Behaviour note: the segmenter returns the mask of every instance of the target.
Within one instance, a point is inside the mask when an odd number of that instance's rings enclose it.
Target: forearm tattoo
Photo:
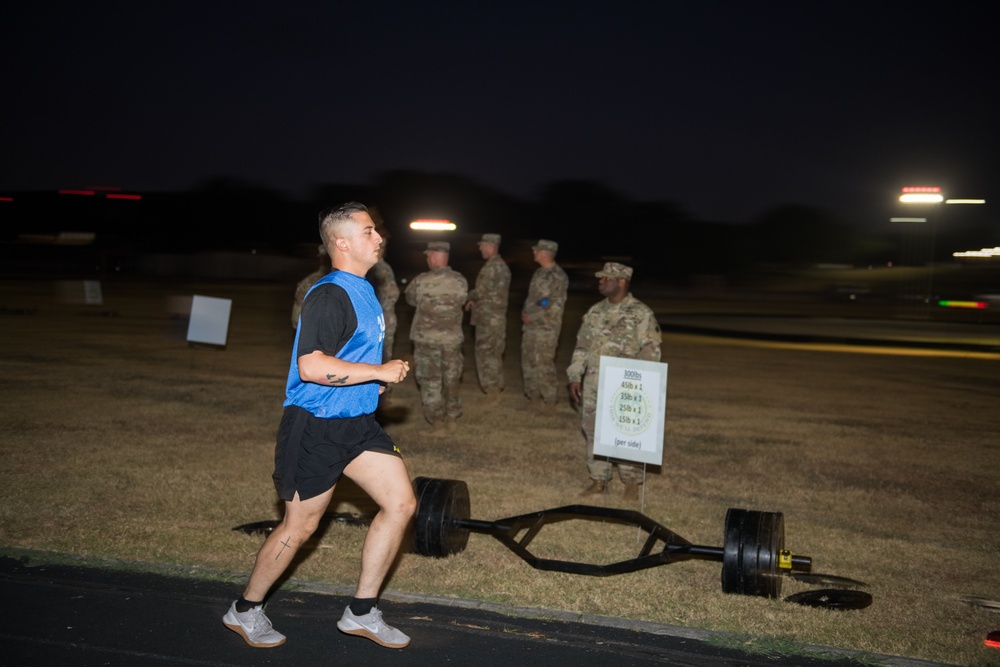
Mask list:
[[[349,376],[338,377],[336,374],[327,374],[326,379],[327,377],[328,384],[333,385],[342,385],[346,383],[349,378]]]

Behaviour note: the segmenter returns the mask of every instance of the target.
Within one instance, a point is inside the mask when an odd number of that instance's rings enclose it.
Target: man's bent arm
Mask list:
[[[409,370],[409,365],[402,360],[394,359],[382,364],[370,364],[350,362],[325,354],[321,351],[317,350],[298,358],[299,376],[304,381],[329,386],[342,386],[355,385],[373,381],[379,381],[387,383],[399,383],[405,378]]]

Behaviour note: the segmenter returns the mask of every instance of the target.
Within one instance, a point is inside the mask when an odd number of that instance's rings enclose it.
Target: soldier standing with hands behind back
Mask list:
[[[599,279],[598,290],[606,298],[593,305],[584,315],[570,365],[567,370],[570,399],[581,408],[581,418],[591,483],[580,495],[590,495],[604,492],[616,466],[625,488],[624,499],[638,500],[639,485],[643,484],[643,470],[641,466],[623,462],[617,464],[593,457],[593,446],[595,434],[600,357],[604,356],[651,361],[660,361],[662,337],[659,326],[651,309],[628,292],[633,269],[620,263],[608,262],[596,275]]]
[[[475,360],[480,387],[492,402],[498,401],[504,388],[503,359],[505,344],[507,310],[511,275],[510,269],[499,254],[500,234],[484,233],[478,246],[485,263],[477,276],[474,289],[470,293],[464,309],[471,312],[470,323],[475,329]]]
[[[431,435],[444,435],[446,423],[449,430],[457,429],[457,420],[462,414],[459,386],[464,363],[462,350],[463,334],[463,307],[469,294],[466,278],[448,266],[450,247],[448,242],[430,242],[424,252],[429,270],[418,275],[410,282],[405,291],[406,302],[416,308],[411,326],[410,337],[414,345],[414,373],[420,392],[424,415],[432,428]]]

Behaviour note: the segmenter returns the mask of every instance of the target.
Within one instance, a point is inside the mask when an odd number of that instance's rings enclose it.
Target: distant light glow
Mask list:
[[[970,301],[948,300],[939,300],[938,305],[942,307],[953,308],[976,309],[984,309],[988,308],[988,303],[983,301]]]
[[[944,199],[942,195],[929,193],[906,193],[899,196],[899,201],[903,203],[941,203]]]
[[[927,222],[927,218],[921,217],[894,217],[890,218],[890,222],[903,223],[922,223]]]
[[[93,243],[96,237],[96,233],[92,232],[59,232],[55,238],[56,245],[85,245]]]
[[[107,199],[118,199],[137,200],[141,200],[141,195],[133,194],[127,194],[109,193],[105,195]]]
[[[436,220],[421,219],[410,222],[410,228],[414,230],[427,231],[452,231],[456,229],[456,225],[450,221],[446,220]]]
[[[1000,257],[1000,247],[996,247],[992,248],[983,248],[977,251],[964,251],[951,253],[953,257],[980,257],[985,258]]]
[[[1,196],[0,197],[0,201],[7,202],[11,202],[13,201],[13,197]]]
[[[986,199],[948,199],[943,203],[948,204],[963,204],[980,205],[986,203]]]
[[[64,190],[58,190],[58,194],[75,195],[81,195],[92,196],[96,193],[91,190],[74,190],[66,189]]]
[[[940,193],[942,189],[938,186],[907,186],[902,188],[902,193]]]

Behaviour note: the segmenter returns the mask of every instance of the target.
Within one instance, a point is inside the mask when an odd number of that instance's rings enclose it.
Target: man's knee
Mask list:
[[[412,493],[400,493],[392,495],[390,499],[383,504],[380,509],[387,519],[391,519],[395,522],[408,523],[415,514],[417,507],[417,501],[415,497]]]
[[[416,514],[417,506],[417,499],[411,494],[401,506],[401,511],[408,520]]]
[[[276,532],[282,528],[289,534],[293,546],[297,547],[309,539],[319,526],[321,515],[315,515],[303,516],[294,514],[286,513],[282,523],[276,530]]]
[[[285,501],[285,510],[281,526],[295,538],[304,542],[317,530],[326,510],[333,493],[332,487],[326,492],[303,501],[297,491],[292,501]]]

